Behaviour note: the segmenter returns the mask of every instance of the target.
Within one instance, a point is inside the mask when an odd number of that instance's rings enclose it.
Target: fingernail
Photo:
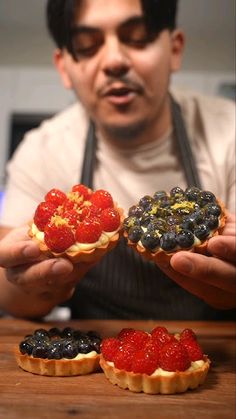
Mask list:
[[[23,249],[23,252],[22,252],[24,256],[31,258],[35,258],[39,256],[41,252],[40,251],[39,247],[36,244],[32,243],[28,245]]]
[[[70,273],[71,269],[69,264],[62,260],[56,260],[53,264],[51,270],[52,274],[57,275],[61,275]]]
[[[178,271],[179,270],[183,273],[191,273],[193,269],[193,265],[192,262],[191,262],[186,258],[182,258],[181,263],[181,265],[179,262],[179,267]]]

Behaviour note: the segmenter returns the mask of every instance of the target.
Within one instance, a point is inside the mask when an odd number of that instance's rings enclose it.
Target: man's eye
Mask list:
[[[153,41],[153,36],[147,30],[144,24],[142,23],[136,24],[138,23],[130,23],[122,26],[120,29],[119,37],[122,42],[130,46],[137,48],[143,48],[149,43]]]
[[[97,35],[83,34],[79,34],[73,39],[72,44],[74,53],[77,58],[90,57],[96,54],[96,53],[100,47],[103,42],[103,38],[102,37]]]
[[[74,53],[78,58],[87,57],[91,57],[96,54],[96,53],[98,50],[100,45],[95,44],[88,47],[81,47],[83,46],[73,48],[74,52]]]

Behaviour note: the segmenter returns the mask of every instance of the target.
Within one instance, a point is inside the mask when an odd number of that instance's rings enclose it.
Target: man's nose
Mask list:
[[[104,44],[103,50],[102,65],[102,69],[107,76],[111,76],[116,77],[121,76],[125,74],[129,71],[130,65],[130,60],[127,48],[124,44],[122,44],[116,36],[111,36],[107,38]]]

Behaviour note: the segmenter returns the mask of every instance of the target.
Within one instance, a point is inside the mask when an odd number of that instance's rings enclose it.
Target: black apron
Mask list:
[[[230,319],[235,318],[235,311],[222,311],[213,309],[204,302],[181,287],[168,277],[152,262],[145,261],[139,254],[126,245],[125,239],[121,239],[116,248],[110,252],[92,269],[86,275],[79,283],[73,296],[69,302],[72,318],[89,319],[93,318],[102,319],[149,319],[172,320],[203,320]],[[193,154],[190,145],[181,113],[180,107],[171,97],[172,119],[175,139],[180,161],[183,167],[188,185],[201,187],[199,178]],[[87,138],[80,182],[93,188],[93,173],[96,162],[96,146],[97,142],[94,125],[90,122]]]

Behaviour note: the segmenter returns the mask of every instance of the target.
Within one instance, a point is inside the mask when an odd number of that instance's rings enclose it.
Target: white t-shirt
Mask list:
[[[59,188],[66,192],[75,184],[79,183],[85,145],[85,141],[89,122],[86,114],[81,105],[77,103],[49,120],[42,123],[40,127],[29,132],[22,141],[12,159],[7,166],[7,179],[6,192],[2,214],[1,225],[8,226],[17,226],[31,219],[37,205],[51,188]],[[203,188],[211,191],[222,200],[230,211],[235,212],[235,110],[234,103],[223,99],[214,97],[210,98],[190,93],[172,92],[181,107],[183,116]],[[94,189],[103,188],[109,190],[117,202],[126,210],[144,195],[153,193],[158,190],[170,190],[173,186],[187,187],[184,172],[179,160],[171,130],[164,137],[153,142],[127,149],[119,149],[99,138],[96,156],[97,160],[94,175]]]

